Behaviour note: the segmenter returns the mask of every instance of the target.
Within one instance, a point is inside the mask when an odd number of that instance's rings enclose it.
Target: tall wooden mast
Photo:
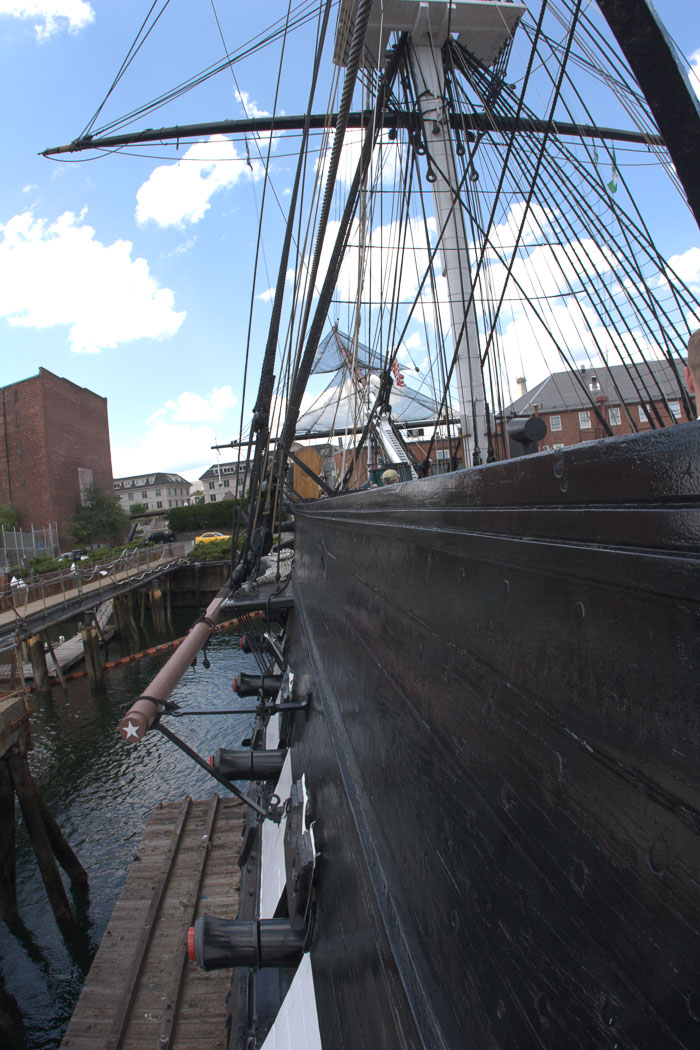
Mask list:
[[[467,230],[460,200],[461,196],[445,84],[443,47],[449,36],[456,37],[486,66],[495,62],[526,9],[523,5],[480,0],[388,0],[372,7],[365,42],[365,63],[381,67],[390,33],[410,32],[412,61],[428,163],[428,177],[431,182],[438,229],[442,234],[439,248],[449,303],[451,337],[456,353],[456,377],[465,466],[485,462],[489,445],[486,404],[476,314],[472,300]],[[356,0],[343,0],[339,17],[337,42],[351,23]],[[342,47],[336,44],[336,61],[343,61]],[[436,312],[436,325],[441,320]]]

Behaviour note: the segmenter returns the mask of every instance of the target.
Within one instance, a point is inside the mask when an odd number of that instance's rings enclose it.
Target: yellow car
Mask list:
[[[228,535],[213,531],[211,532],[206,532],[196,537],[194,542],[197,544],[202,543],[206,543],[220,540],[230,538]]]

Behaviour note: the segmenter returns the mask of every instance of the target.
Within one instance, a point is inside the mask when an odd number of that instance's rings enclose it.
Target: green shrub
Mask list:
[[[235,511],[237,504],[233,499],[199,504],[184,507],[172,508],[168,513],[168,527],[174,532],[197,531],[232,531]],[[242,502],[244,509],[247,504],[247,499]]]
[[[35,574],[44,574],[58,571],[66,566],[53,557],[46,555],[42,555],[34,558],[29,562],[29,567]]]
[[[219,540],[196,544],[188,554],[189,559],[195,561],[210,561],[229,560],[231,555],[232,541],[232,537],[229,536]]]
[[[11,504],[0,504],[0,524],[7,529],[19,528],[21,521],[21,515],[17,509]]]
[[[101,562],[113,559],[120,553],[123,548],[115,549],[109,546],[103,546],[87,552],[87,563],[94,563]]]

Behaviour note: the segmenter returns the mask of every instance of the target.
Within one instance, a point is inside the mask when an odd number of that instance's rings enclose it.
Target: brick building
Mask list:
[[[114,479],[114,493],[118,500],[122,509],[129,513],[135,504],[139,504],[149,511],[164,511],[171,508],[188,505],[191,485],[185,478],[178,474],[156,472],[149,474],[144,474]]]
[[[58,522],[59,533],[64,539],[69,520],[81,504],[81,494],[92,481],[107,494],[112,492],[112,471],[106,399],[41,367],[37,375],[0,389],[0,503],[11,503],[22,516],[22,528],[43,527],[50,522]]]
[[[548,431],[540,446],[541,450],[555,449],[608,436],[591,403],[591,399],[608,423],[614,436],[651,430],[661,425],[668,426],[694,418],[693,414],[688,415],[676,376],[667,361],[632,364],[629,369],[622,365],[605,368],[583,367],[577,373],[565,372],[555,373],[523,394],[504,411],[505,418],[536,413],[546,421]]]

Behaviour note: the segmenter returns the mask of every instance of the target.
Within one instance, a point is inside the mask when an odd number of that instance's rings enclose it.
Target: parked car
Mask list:
[[[211,532],[205,532],[195,538],[195,543],[206,543],[229,538],[231,536],[218,532],[209,531]]]
[[[159,544],[164,544],[174,542],[176,538],[175,533],[168,531],[156,531],[143,537],[141,542],[141,546],[149,546]]]

